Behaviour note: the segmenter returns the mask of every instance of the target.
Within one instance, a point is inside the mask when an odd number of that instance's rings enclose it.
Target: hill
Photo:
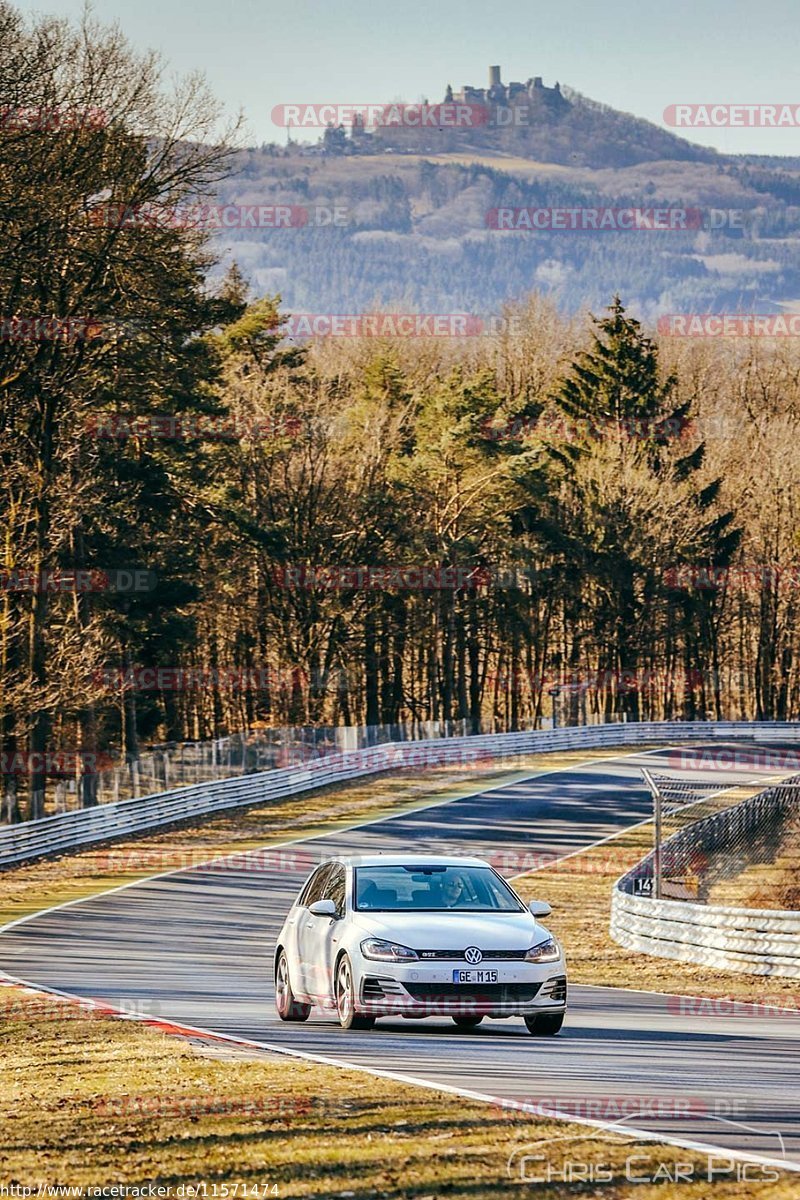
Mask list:
[[[487,115],[483,124],[458,129],[444,124],[423,130],[400,122],[327,128],[318,145],[267,145],[240,152],[236,173],[220,191],[226,204],[284,204],[303,207],[310,215],[306,227],[228,229],[217,238],[223,269],[235,258],[258,294],[279,292],[289,309],[351,314],[379,304],[429,312],[498,312],[503,303],[537,290],[549,293],[564,313],[603,305],[616,290],[639,315],[651,320],[668,311],[776,311],[800,297],[800,161],[789,158],[721,155],[559,86],[545,87],[540,79],[505,85],[493,67],[488,88],[446,89],[444,104],[464,104]],[[685,229],[498,229],[492,215],[497,209],[578,210],[591,213],[630,207],[640,210],[692,209]]]
[[[714,150],[697,145],[647,121],[589,99],[573,89],[545,85],[541,77],[505,84],[501,80],[501,68],[490,66],[488,87],[466,85],[456,92],[448,85],[441,99],[417,104],[388,104],[382,112],[353,115],[347,124],[330,123],[320,143],[330,155],[403,153],[420,154],[496,153],[571,166],[617,168],[656,161],[715,162],[722,157]],[[420,119],[420,108],[425,110],[425,119]]]
[[[617,289],[640,316],[653,319],[665,311],[774,311],[800,297],[800,198],[800,173],[732,165],[667,161],[613,170],[565,167],[491,157],[412,156],[343,158],[276,157],[266,148],[241,153],[238,174],[222,188],[222,200],[243,205],[285,203],[309,210],[313,222],[304,228],[227,230],[216,237],[222,269],[235,259],[258,294],[281,292],[286,306],[296,310],[353,313],[374,305],[402,305],[432,312],[497,312],[504,302],[537,290],[547,292],[565,313],[603,305]],[[621,206],[699,208],[703,226],[681,231],[504,231],[488,227],[489,214],[499,207],[617,208]],[[342,222],[313,225],[314,213],[336,210]]]

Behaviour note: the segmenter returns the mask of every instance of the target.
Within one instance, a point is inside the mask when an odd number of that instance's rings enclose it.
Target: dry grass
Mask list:
[[[800,818],[796,817],[787,827],[775,860],[771,863],[752,866],[730,880],[722,881],[710,889],[708,902],[712,904],[728,905],[747,908],[782,909],[800,911]]]
[[[558,1172],[565,1160],[608,1166],[613,1178],[594,1189],[583,1183],[538,1185],[535,1194],[548,1199],[593,1195],[615,1200],[635,1194],[641,1200],[730,1200],[743,1194],[734,1176],[711,1187],[704,1180],[708,1159],[699,1153],[584,1131],[577,1127],[354,1072],[263,1054],[210,1052],[132,1023],[105,1019],[49,1019],[34,997],[12,990],[17,1001],[0,1024],[5,1069],[0,1076],[0,1110],[3,1114],[0,1181],[30,1184],[99,1186],[156,1183],[175,1191],[182,1183],[206,1181],[210,1197],[212,1185],[260,1185],[260,1196],[278,1195],[282,1200],[321,1197],[476,1200],[531,1193],[508,1177],[507,1159],[518,1148],[550,1155]],[[635,1169],[653,1175],[659,1164],[694,1163],[697,1181],[665,1187],[663,1183],[633,1185],[625,1179],[625,1159],[632,1154],[643,1155]],[[798,1179],[781,1175],[777,1181],[750,1183],[746,1194],[759,1200],[792,1200]]]

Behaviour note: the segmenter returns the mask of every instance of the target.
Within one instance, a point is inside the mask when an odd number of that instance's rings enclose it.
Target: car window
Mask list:
[[[476,911],[519,912],[525,909],[510,887],[490,867],[419,865],[366,866],[356,869],[355,906],[360,911]]]
[[[344,912],[345,904],[346,876],[345,868],[338,864],[333,866],[327,880],[322,899],[332,899],[336,905],[337,912],[340,916]]]
[[[332,864],[326,863],[317,869],[307,882],[301,893],[297,903],[305,908],[325,896],[325,888],[332,870]]]

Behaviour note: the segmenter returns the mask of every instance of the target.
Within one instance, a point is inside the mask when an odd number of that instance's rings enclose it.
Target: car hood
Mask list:
[[[417,950],[461,950],[474,945],[481,949],[512,950],[527,949],[551,936],[529,913],[479,913],[459,912],[437,913],[371,913],[358,911],[353,914],[354,923],[369,935],[394,941]]]

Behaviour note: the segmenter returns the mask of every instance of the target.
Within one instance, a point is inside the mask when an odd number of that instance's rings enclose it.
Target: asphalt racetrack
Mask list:
[[[372,1031],[342,1031],[328,1015],[314,1012],[306,1025],[282,1025],[273,1008],[272,953],[275,936],[297,891],[314,864],[333,853],[404,849],[487,855],[509,877],[520,865],[574,852],[650,816],[651,802],[641,782],[640,766],[676,774],[675,750],[632,753],[548,774],[293,845],[290,853],[257,853],[253,859],[179,871],[23,920],[0,934],[0,970],[17,979],[197,1027],[433,1084],[442,1084],[485,1096],[571,1111],[603,1123],[614,1119],[615,1105],[630,1102],[629,1124],[689,1144],[763,1157],[800,1170],[800,1015],[741,1017],[682,1015],[666,995],[599,987],[571,986],[566,1024],[559,1038],[539,1039],[529,1036],[521,1019],[486,1021],[473,1033],[460,1032],[447,1017],[415,1022],[383,1018]],[[719,782],[720,775],[710,770],[685,769],[685,779]],[[760,775],[745,769],[723,773],[731,785]]]

